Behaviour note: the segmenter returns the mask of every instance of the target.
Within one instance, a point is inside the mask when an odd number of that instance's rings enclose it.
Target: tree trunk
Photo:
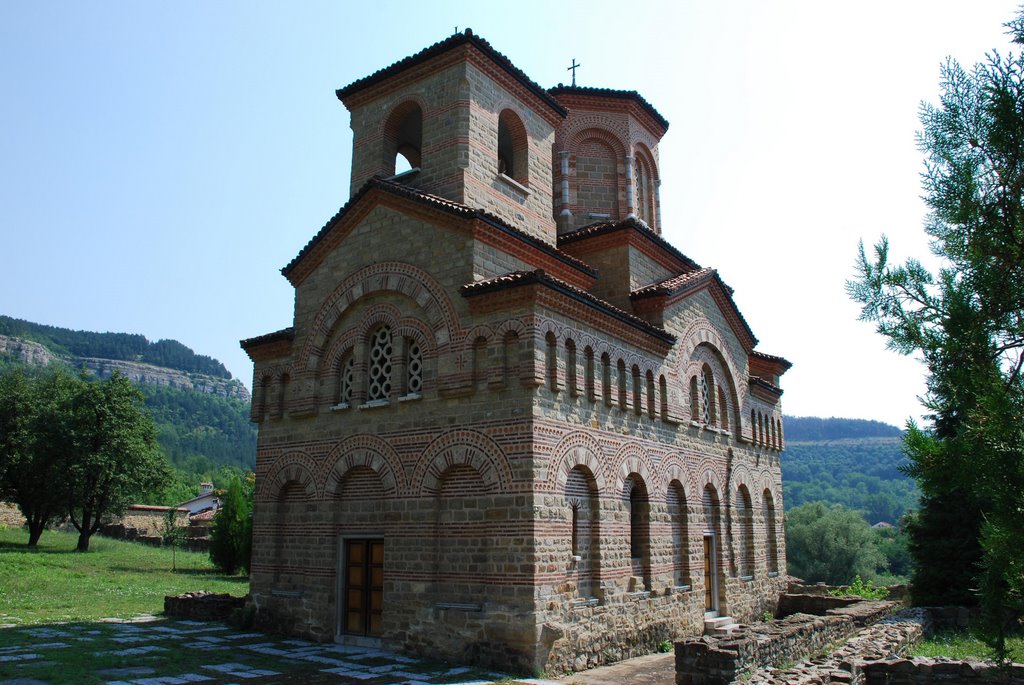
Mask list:
[[[29,532],[29,536],[28,547],[32,548],[36,548],[39,540],[45,528],[45,522],[28,522]]]
[[[91,513],[87,510],[83,510],[82,522],[79,528],[80,535],[79,536],[77,546],[77,551],[82,552],[88,551],[89,547],[90,538],[92,534],[91,521]]]

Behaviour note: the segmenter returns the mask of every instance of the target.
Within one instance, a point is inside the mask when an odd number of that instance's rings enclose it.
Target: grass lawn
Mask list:
[[[105,617],[127,618],[141,614],[157,614],[163,611],[163,596],[202,590],[244,595],[249,591],[247,577],[226,576],[215,571],[206,554],[180,551],[175,552],[177,571],[172,571],[172,550],[94,536],[91,540],[89,553],[76,553],[77,534],[45,531],[36,550],[27,548],[27,529],[0,528],[0,624],[31,625],[72,621],[87,621]]]
[[[965,631],[939,631],[921,643],[911,651],[911,656],[935,657],[942,656],[962,660],[972,659],[976,660],[987,659],[991,656],[990,650],[982,641]],[[1016,635],[1007,639],[1007,644],[1011,660],[1018,663],[1024,662],[1024,636]]]

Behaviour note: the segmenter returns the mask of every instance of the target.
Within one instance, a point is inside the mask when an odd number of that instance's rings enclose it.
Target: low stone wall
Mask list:
[[[842,597],[836,597],[820,594],[800,594],[786,593],[780,597],[776,616],[782,618],[799,613],[823,616],[830,610],[844,607],[863,602],[863,598],[846,596]]]
[[[909,609],[883,619],[858,631],[856,636],[831,651],[800,662],[784,670],[764,668],[754,672],[749,679],[750,685],[820,685],[828,683],[848,683],[852,685],[863,685],[865,681],[864,669],[872,662],[885,659],[904,650],[919,641],[929,629],[929,619],[926,611],[919,609]]]
[[[718,639],[707,637],[691,639],[675,643],[676,685],[722,685],[731,682],[745,672],[803,658],[851,636],[860,628],[878,621],[898,608],[898,603],[889,601],[862,601],[831,609],[819,616],[802,613],[794,614],[780,620],[751,624],[729,638]]]
[[[947,685],[951,683],[968,683],[972,685],[1024,685],[1024,664],[1014,664],[1006,669],[1000,669],[990,663],[957,661],[943,658],[914,658],[885,660],[863,665],[863,685]]]
[[[227,594],[221,594],[206,592],[195,592],[174,596],[165,596],[164,603],[164,613],[168,616],[205,621],[227,619],[233,610],[242,608],[246,602],[246,597],[238,597]]]
[[[185,508],[177,508],[147,505],[133,505],[128,507],[116,523],[127,529],[136,529],[136,537],[150,537],[160,535],[166,525],[168,513],[173,510],[175,514],[175,525],[179,527],[186,527],[189,523],[189,511]]]

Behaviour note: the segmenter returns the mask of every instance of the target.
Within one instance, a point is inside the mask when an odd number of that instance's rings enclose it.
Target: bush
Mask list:
[[[870,579],[865,583],[858,574],[853,583],[830,591],[828,595],[837,597],[848,596],[857,596],[871,600],[879,600],[884,599],[889,595],[889,588],[875,586]]]
[[[252,534],[251,504],[243,491],[243,482],[235,476],[230,483],[222,498],[222,505],[215,516],[210,536],[210,559],[219,568],[227,574],[233,574],[240,570],[248,572],[251,556]]]

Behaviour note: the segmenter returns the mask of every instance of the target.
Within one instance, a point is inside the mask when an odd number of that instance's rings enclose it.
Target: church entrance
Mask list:
[[[718,600],[716,550],[715,535],[711,532],[706,532],[703,537],[704,559],[705,612],[717,612],[718,608]]]
[[[343,605],[341,621],[341,633],[373,637],[381,635],[383,598],[384,541],[380,539],[348,539],[343,542],[344,548]]]

